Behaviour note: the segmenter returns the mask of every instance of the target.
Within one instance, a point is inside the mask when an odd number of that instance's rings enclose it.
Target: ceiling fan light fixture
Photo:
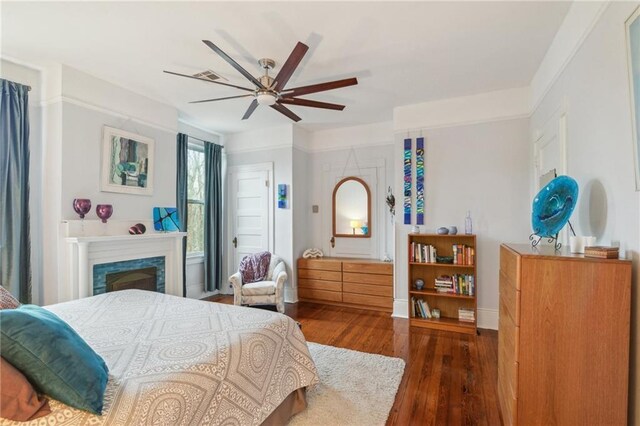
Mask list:
[[[258,104],[263,105],[270,106],[275,104],[276,102],[276,97],[274,94],[266,92],[260,92],[256,97]]]

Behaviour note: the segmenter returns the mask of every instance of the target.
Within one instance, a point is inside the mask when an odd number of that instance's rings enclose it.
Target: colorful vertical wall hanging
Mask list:
[[[412,143],[412,139],[408,138],[404,140],[404,224],[411,224],[411,204],[412,200],[411,193],[412,180],[411,159],[412,152],[411,147]]]
[[[418,137],[416,144],[416,224],[420,226],[424,224],[424,183],[424,137]]]
[[[287,188],[286,184],[278,184],[278,208],[283,209],[287,208]]]

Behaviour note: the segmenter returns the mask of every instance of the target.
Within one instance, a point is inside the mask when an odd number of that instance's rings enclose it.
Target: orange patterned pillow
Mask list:
[[[11,364],[3,358],[0,358],[0,417],[21,422],[34,419],[50,414],[51,410],[46,399],[38,395],[24,375]]]
[[[12,294],[2,286],[0,286],[0,309],[14,309],[20,306],[19,300],[16,300]]]

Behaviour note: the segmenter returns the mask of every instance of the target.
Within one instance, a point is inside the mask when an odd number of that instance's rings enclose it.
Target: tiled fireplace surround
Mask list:
[[[128,235],[128,228],[141,221],[110,221],[106,226],[99,221],[85,220],[70,220],[63,222],[61,232],[66,243],[65,262],[67,266],[65,276],[67,285],[59,289],[59,300],[64,301],[87,297],[104,292],[104,280],[107,273],[138,269],[153,266],[157,268],[157,289],[171,295],[183,296],[182,275],[182,238],[186,233],[177,232],[167,233],[154,232],[152,223],[141,222],[148,228],[144,235]]]

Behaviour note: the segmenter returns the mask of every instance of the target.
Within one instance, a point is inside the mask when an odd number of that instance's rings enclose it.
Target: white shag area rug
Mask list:
[[[307,389],[307,409],[291,419],[288,426],[327,425],[337,426],[346,425],[353,426],[360,425],[367,426],[384,425],[391,409],[405,368],[405,363],[402,359],[367,353],[318,344],[309,342],[308,345],[311,355],[315,362],[321,382]]]

